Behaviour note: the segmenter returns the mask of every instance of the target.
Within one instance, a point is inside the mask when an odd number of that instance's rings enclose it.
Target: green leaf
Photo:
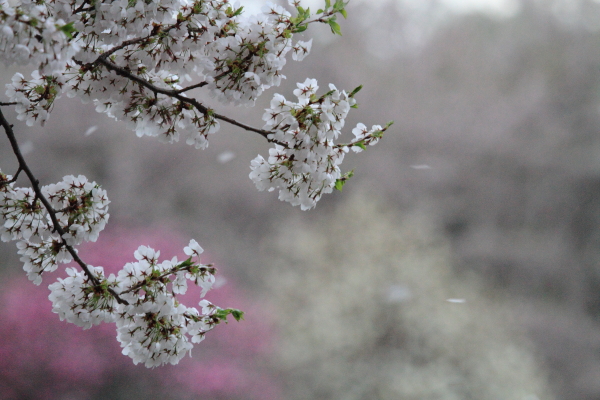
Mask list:
[[[238,321],[243,320],[244,312],[240,310],[228,308],[229,309],[222,309],[218,308],[213,315],[215,317],[220,321],[227,323],[227,316],[231,314],[237,322]]]
[[[345,20],[347,17],[347,13],[345,9],[341,9],[340,12],[340,13],[344,18]]]
[[[306,25],[300,25],[295,28],[294,27],[293,33],[298,33],[303,32],[309,27]]]
[[[231,314],[234,318],[235,320],[239,322],[239,321],[244,319],[244,312],[236,309],[231,309]]]
[[[236,16],[238,16],[242,14],[243,10],[244,7],[242,5],[241,7],[237,9],[233,15]]]
[[[366,150],[366,145],[365,147],[364,141],[361,140],[361,141],[354,143],[353,142],[353,146],[355,146],[359,147],[364,150]]]
[[[182,262],[175,267],[178,268],[185,268],[193,266],[195,264],[192,262],[192,258],[191,255],[188,259]]]
[[[325,10],[328,10],[331,6],[330,0],[325,0]]]
[[[231,6],[226,10],[226,14],[228,18],[230,18],[241,15],[243,11],[243,6],[234,10]]]
[[[352,98],[353,97],[363,88],[363,85],[359,85],[359,86],[352,90],[352,91],[349,95],[348,97]]]
[[[342,36],[341,29],[339,25],[335,20],[334,18],[330,18],[328,21],[328,22],[333,33]]]
[[[346,173],[340,178],[336,180],[335,187],[336,190],[341,191],[347,180],[354,176],[354,170],[351,170]]]
[[[194,14],[198,14],[201,12],[202,12],[204,6],[202,1],[196,1],[193,6],[193,10],[192,8]]]
[[[343,9],[349,2],[349,1],[340,0],[336,0],[334,5],[334,9],[335,11],[339,11]]]
[[[77,31],[76,30],[74,27],[74,22],[71,22],[67,24],[59,27],[58,25],[57,28],[61,31],[70,39],[74,38],[73,37],[73,33]]]
[[[322,14],[323,13],[323,9],[318,9],[317,14]]]
[[[336,90],[331,90],[321,96],[322,99],[323,97],[323,99],[332,95],[335,91]]]

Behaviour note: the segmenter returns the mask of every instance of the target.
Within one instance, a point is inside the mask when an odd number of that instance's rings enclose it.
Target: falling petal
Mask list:
[[[428,165],[424,164],[420,164],[422,165],[411,165],[410,167],[417,170],[421,170],[432,169],[432,167]]]
[[[90,126],[86,131],[84,134],[84,136],[88,136],[95,132],[98,128],[97,126]]]
[[[225,151],[221,153],[217,156],[218,163],[219,162],[223,164],[224,164],[234,159],[236,154],[231,151]]]
[[[20,145],[21,154],[26,155],[32,152],[34,148],[32,141],[27,141]]]
[[[412,297],[412,293],[408,287],[403,285],[390,285],[387,292],[387,301],[390,303],[398,303],[403,302],[408,300]]]

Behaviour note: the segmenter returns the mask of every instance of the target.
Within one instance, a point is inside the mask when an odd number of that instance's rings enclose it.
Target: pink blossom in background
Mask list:
[[[273,339],[272,329],[268,320],[268,306],[255,304],[228,278],[223,286],[208,292],[206,299],[220,306],[238,308],[246,312],[244,321],[237,322],[231,318],[229,323],[218,326],[208,334],[202,343],[195,345],[191,357],[185,357],[178,365],[162,367],[150,370],[141,365],[135,366],[128,357],[122,355],[113,324],[102,324],[85,331],[71,324],[61,321],[51,310],[47,287],[56,277],[65,275],[64,270],[44,277],[42,285],[36,286],[27,280],[24,273],[3,277],[0,290],[0,398],[5,400],[32,398],[43,400],[70,398],[78,399],[109,398],[113,393],[139,386],[153,394],[167,393],[173,398],[277,399],[281,398],[278,382],[264,365]],[[80,256],[90,265],[104,267],[107,273],[115,272],[128,262],[135,261],[133,253],[140,244],[160,250],[160,259],[170,259],[176,255],[180,261],[186,259],[183,249],[189,242],[178,234],[161,229],[129,230],[108,227],[96,242],[80,247]],[[190,285],[188,293],[180,298],[187,306],[198,306],[200,289]],[[222,278],[225,270],[205,252],[200,259],[204,263],[214,262],[218,270],[217,276]]]
[[[48,289],[43,286],[36,286],[29,282],[24,274],[2,280],[0,299],[0,373],[0,399],[20,399],[27,398],[52,399],[67,394],[72,394],[82,399],[92,390],[101,386],[103,381],[109,378],[112,370],[126,367],[125,360],[117,359],[112,355],[120,349],[114,338],[114,329],[108,325],[95,327],[85,332],[76,326],[59,321],[58,316],[51,311],[52,307],[48,297]]]

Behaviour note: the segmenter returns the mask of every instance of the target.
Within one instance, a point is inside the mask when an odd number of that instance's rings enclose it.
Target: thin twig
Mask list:
[[[144,37],[128,40],[123,42],[119,45],[112,48],[101,55],[93,64],[97,63],[100,58],[107,59],[111,55],[117,51],[134,44],[140,43],[146,41],[160,33],[166,33],[170,31],[175,28],[179,28],[183,22],[187,21],[195,12],[191,12],[189,15],[173,24],[166,26],[163,30],[161,25],[157,25],[157,29],[153,30],[153,32],[148,35]]]
[[[198,88],[205,86],[209,83],[208,82],[204,81],[203,82],[186,87],[179,90],[173,91],[178,94],[182,93]]]
[[[122,42],[119,46],[116,46],[105,52],[100,56],[96,61],[97,63],[99,59],[106,59],[111,55],[117,51],[122,49],[130,45],[140,43],[149,39],[153,35],[149,35],[149,36],[133,39]]]
[[[68,244],[63,237],[66,233],[59,223],[55,211],[47,199],[42,193],[39,182],[35,177],[27,164],[21,152],[12,127],[5,118],[0,109],[0,124],[4,129],[19,164],[19,169],[24,171],[31,183],[36,196],[42,203],[46,209],[51,219],[55,230],[59,233],[62,243],[73,258],[93,283],[96,286],[100,285],[100,281],[89,269],[86,263],[82,261],[73,247]],[[118,294],[109,288],[108,290],[120,304],[128,304],[128,302],[120,298]]]
[[[190,271],[191,265],[183,268],[177,268],[186,262],[185,261],[163,273],[157,277],[154,277],[150,280],[155,281],[161,281],[170,275],[174,275],[176,272],[185,271]],[[128,289],[121,292],[121,295],[136,291],[146,286],[148,282],[146,280],[139,282]],[[213,266],[213,264],[206,264],[201,267],[207,267],[206,270],[207,270]],[[213,274],[217,270],[213,268]]]
[[[182,89],[173,91],[175,93],[180,94],[178,93],[183,93],[188,91],[208,85],[208,82],[204,81],[203,82],[183,88]],[[231,67],[229,70],[225,71],[218,75],[214,77],[214,80],[217,81],[232,72]]]
[[[18,177],[22,171],[22,169],[20,165],[19,166],[16,173],[14,175],[12,179],[5,181],[0,182],[0,187],[6,185],[8,185],[17,181]]]
[[[16,105],[19,103],[15,102],[0,102],[0,106],[9,106]]]

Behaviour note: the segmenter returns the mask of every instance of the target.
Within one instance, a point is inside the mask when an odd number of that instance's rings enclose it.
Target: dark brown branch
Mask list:
[[[30,181],[35,194],[36,198],[40,200],[46,209],[50,217],[55,230],[59,233],[62,243],[73,258],[93,283],[96,286],[100,285],[100,281],[89,269],[86,263],[82,261],[73,247],[66,243],[63,237],[66,233],[59,223],[56,214],[56,212],[41,191],[39,182],[35,177],[26,162],[20,150],[12,127],[5,118],[0,109],[0,124],[4,129],[7,136],[11,144],[12,149],[19,163],[19,169],[25,173]],[[118,294],[109,288],[108,290],[120,304],[128,304],[128,302],[120,298]]]
[[[153,32],[147,36],[139,38],[128,40],[123,42],[119,45],[107,51],[100,56],[100,58],[107,59],[111,55],[117,51],[134,44],[140,43],[146,41],[160,33],[164,33],[168,32],[173,29],[180,27],[183,22],[188,20],[194,13],[192,12],[182,20],[178,20],[175,24],[169,25],[162,30],[160,24],[157,29],[153,30]],[[96,60],[95,64],[100,60]]]
[[[173,29],[178,27],[193,14],[193,12],[184,19],[162,29],[158,29],[145,37],[128,40],[102,54],[93,62],[89,64],[102,64],[108,69],[113,71],[119,75],[134,81],[152,91],[156,95],[158,93],[177,99],[182,102],[191,105],[201,112],[206,115],[209,109],[194,99],[181,96],[182,93],[208,85],[208,82],[203,82],[184,88],[177,90],[170,90],[162,89],[133,74],[128,70],[117,65],[110,61],[109,57],[116,52],[123,49],[128,46],[144,42],[161,32],[165,33]],[[287,147],[284,143],[267,138],[272,132],[252,127],[217,113],[212,113],[213,117],[239,127],[245,130],[257,133],[264,137],[269,142],[281,145]],[[231,69],[216,76],[215,81],[231,73]],[[255,52],[251,52],[244,58],[246,60],[252,57]],[[317,22],[325,22],[320,19],[306,22],[308,23]],[[333,15],[330,11],[328,15]],[[83,64],[78,62],[79,66]]]
[[[149,38],[153,36],[151,35],[145,37],[128,40],[121,43],[120,45],[113,48],[103,53],[102,54],[99,58],[106,59],[111,55],[117,51],[118,51],[128,46],[139,43],[143,42],[149,39]]]
[[[117,65],[110,61],[109,57],[116,52],[126,47],[146,41],[160,32],[167,32],[179,26],[182,22],[178,22],[169,26],[164,29],[156,31],[145,37],[128,40],[100,55],[95,61],[89,64],[102,64],[108,69],[113,71],[119,75],[134,81],[152,91],[155,95],[158,93],[175,98],[182,102],[192,105],[201,112],[206,115],[209,109],[197,101],[197,100],[181,96],[182,93],[208,85],[208,82],[203,82],[178,90],[170,90],[162,89],[133,74],[128,70]],[[213,117],[239,127],[245,130],[254,132],[259,134],[272,143],[280,144],[285,147],[283,143],[269,139],[268,136],[271,132],[253,127],[239,122],[219,114],[213,113]],[[216,81],[232,72],[229,70],[223,72],[215,77]],[[248,59],[254,55],[251,51],[244,59]]]
[[[182,93],[198,88],[205,86],[209,83],[205,81],[200,83],[183,88],[179,90],[173,91],[175,93]],[[232,72],[230,68],[228,71],[225,71],[215,77],[214,80],[216,81],[227,75]]]
[[[18,104],[15,102],[0,102],[0,106],[10,106]]]
[[[77,9],[73,10],[73,14],[76,14],[82,12],[86,12],[95,10],[95,7],[91,5],[87,6],[89,7],[83,7],[87,4],[85,2],[81,4]]]
[[[179,90],[176,90],[175,93],[182,93],[198,88],[202,87],[207,85],[209,83],[204,81],[205,82],[203,82],[186,87]]]
[[[99,63],[103,65],[108,69],[113,71],[119,75],[131,80],[150,90],[154,93],[162,94],[176,99],[184,103],[192,105],[194,107],[205,115],[209,113],[209,109],[194,99],[183,96],[182,94],[175,90],[169,90],[160,88],[133,74],[128,70],[118,66],[105,58],[103,53],[94,63]],[[255,132],[266,138],[270,142],[284,145],[267,137],[271,132],[253,127],[239,122],[218,113],[212,113],[211,115],[215,118],[224,121],[248,131]]]

